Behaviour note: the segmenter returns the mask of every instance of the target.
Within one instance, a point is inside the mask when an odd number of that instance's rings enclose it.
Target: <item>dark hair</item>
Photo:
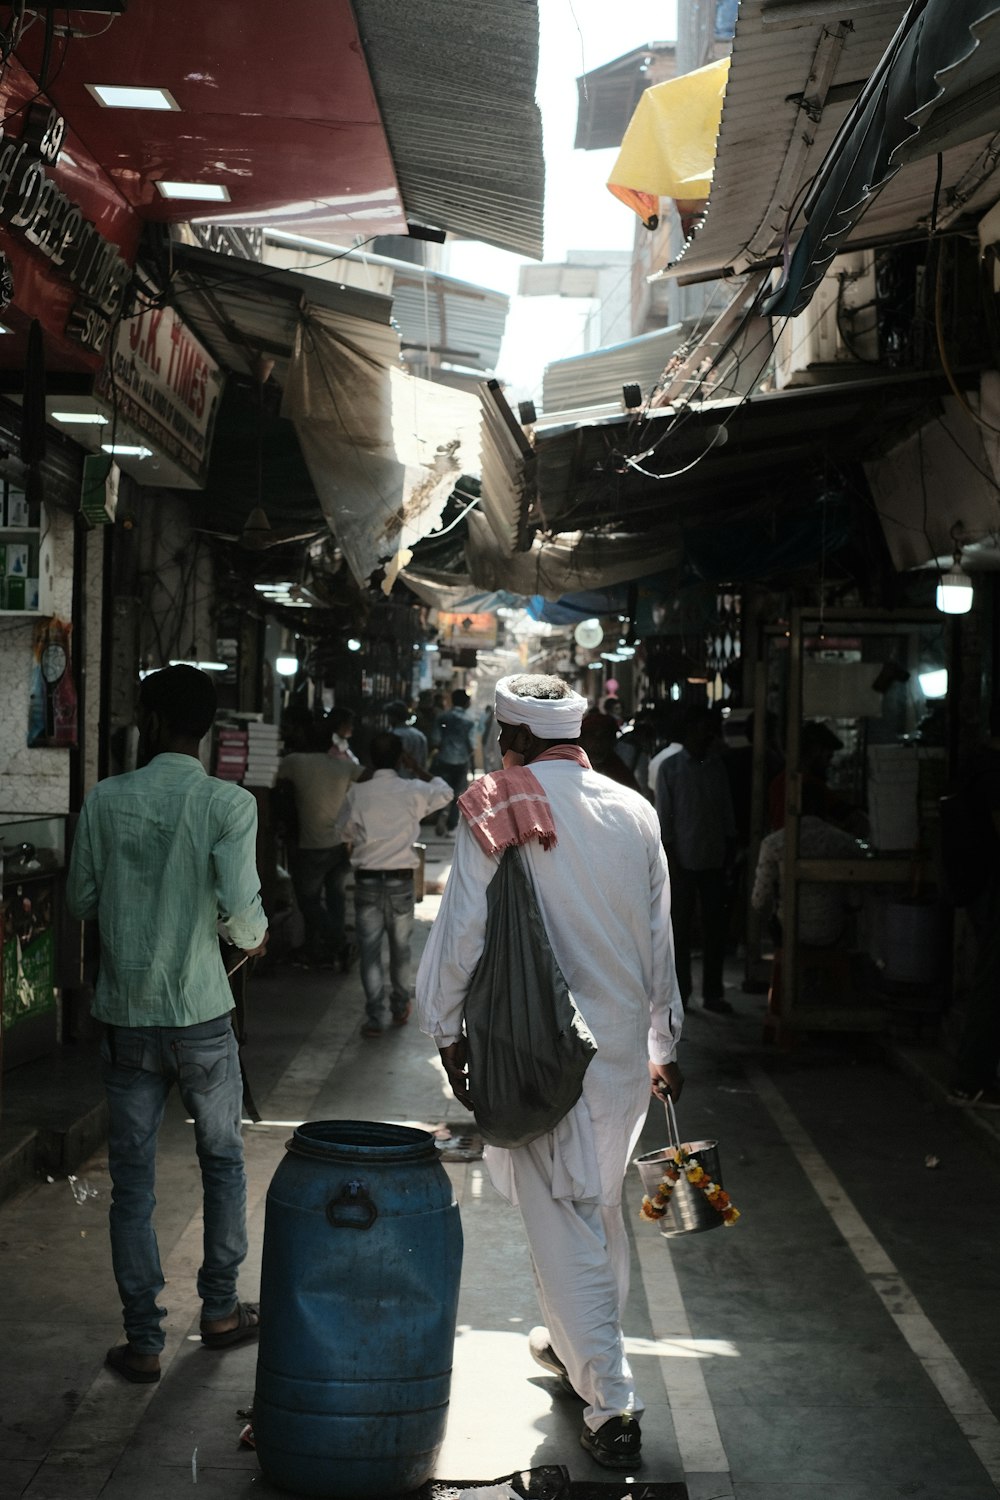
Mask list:
[[[809,777],[803,777],[801,785],[801,811],[803,815],[810,815],[820,818],[827,818],[829,811],[826,791],[825,787]]]
[[[800,742],[800,749],[809,749],[814,748],[835,751],[844,749],[844,743],[822,720],[806,721],[802,728]]]
[[[402,740],[390,731],[380,731],[372,737],[369,748],[369,752],[374,769],[397,769],[403,750]]]
[[[331,746],[333,729],[330,716],[320,719],[310,718],[305,731],[307,749],[312,752],[328,752]]]
[[[469,693],[462,689],[457,689],[451,693],[451,697],[453,706],[460,707],[465,707],[469,705],[470,701]]]
[[[682,734],[705,725],[715,725],[717,721],[717,716],[707,704],[691,704],[686,707],[681,715],[678,728]]]
[[[328,716],[332,733],[339,733],[344,726],[353,726],[355,716],[352,710],[345,708],[334,708]]]
[[[187,665],[177,665],[160,670],[145,678],[140,686],[139,701],[144,710],[158,715],[166,728],[175,735],[201,740],[212,725],[217,709],[217,696],[214,682],[207,673]]]
[[[518,697],[557,701],[571,696],[572,691],[563,679],[553,675],[539,674],[520,674],[510,678],[506,685],[508,691],[513,695]]]
[[[391,724],[401,725],[404,724],[409,716],[409,712],[405,703],[400,700],[394,700],[387,703],[385,711],[387,716]]]

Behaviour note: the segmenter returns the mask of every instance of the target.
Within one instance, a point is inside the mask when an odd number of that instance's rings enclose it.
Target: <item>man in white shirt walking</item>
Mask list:
[[[475,783],[459,802],[462,815],[447,890],[419,969],[416,994],[421,1026],[436,1041],[452,1090],[471,1109],[462,1022],[465,997],[484,948],[488,889],[503,849],[516,844],[527,867],[554,955],[598,1049],[583,1079],[583,1095],[552,1131],[515,1150],[486,1147],[485,1158],[494,1186],[521,1210],[545,1324],[529,1336],[533,1358],[585,1401],[580,1442],[605,1467],[632,1470],[639,1460],[641,1400],[626,1356],[621,1324],[629,1284],[629,1246],[621,1209],[622,1182],[647,1113],[651,1087],[657,1097],[679,1096],[683,1080],[675,1058],[683,1017],[673,958],[668,873],[655,814],[647,799],[594,772],[578,741],[586,702],[557,677],[525,675],[503,679],[496,685],[496,715],[505,770]]]
[[[432,777],[410,759],[407,765],[417,779],[403,779],[398,773],[405,753],[400,739],[389,731],[375,734],[369,747],[374,771],[371,781],[358,783],[349,791],[339,826],[343,837],[351,847],[351,862],[354,868],[356,932],[361,952],[361,976],[366,998],[366,1018],[361,1029],[363,1037],[375,1038],[382,1034],[386,994],[382,950],[383,934],[389,939],[389,1004],[393,1026],[405,1025],[411,1010],[411,939],[414,916],[413,873],[419,862],[414,846],[422,819],[451,802],[452,788],[441,778]]]

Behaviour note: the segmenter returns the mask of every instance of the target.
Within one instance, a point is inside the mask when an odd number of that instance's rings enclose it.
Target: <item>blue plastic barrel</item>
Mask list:
[[[462,1230],[450,1183],[429,1132],[385,1123],[335,1120],[304,1124],[296,1129],[267,1195],[261,1285],[262,1314],[253,1420],[257,1452],[266,1477],[277,1487],[303,1495],[352,1498],[393,1496],[417,1488],[429,1478],[445,1433],[462,1255]]]

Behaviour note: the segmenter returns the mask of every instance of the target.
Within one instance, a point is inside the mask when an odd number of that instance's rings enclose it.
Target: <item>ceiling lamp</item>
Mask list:
[[[945,614],[956,615],[966,614],[971,610],[973,601],[973,585],[968,575],[961,566],[961,548],[956,548],[952,567],[940,577],[936,592],[936,608]]]
[[[946,668],[930,668],[919,673],[918,678],[920,688],[925,698],[929,700],[941,699],[947,696],[948,688],[948,672]]]
[[[584,620],[577,624],[574,631],[574,638],[577,644],[586,649],[594,649],[600,645],[604,638],[603,628],[597,618]]]
[[[287,677],[295,676],[299,668],[299,662],[296,656],[283,654],[277,656],[275,662],[275,670],[280,676]]]

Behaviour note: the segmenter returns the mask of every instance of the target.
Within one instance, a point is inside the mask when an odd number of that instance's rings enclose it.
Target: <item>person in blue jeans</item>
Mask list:
[[[357,760],[331,756],[332,718],[310,721],[304,728],[304,748],[284,755],[277,772],[279,785],[293,788],[297,836],[292,843],[290,860],[293,885],[304,926],[304,943],[292,959],[307,966],[339,962],[342,971],[348,968],[354,954],[345,930],[346,888],[351,869],[346,847],[337,837],[335,830],[349,787],[364,774]]]
[[[452,705],[450,710],[437,719],[431,740],[437,751],[432,768],[452,789],[452,798],[446,814],[438,818],[437,834],[454,833],[458,822],[458,797],[466,790],[478,733],[477,721],[470,709],[469,693],[457,688],[451,695]]]
[[[98,921],[101,957],[93,1015],[104,1024],[102,1071],[109,1111],[110,1231],[113,1269],[121,1298],[126,1342],[107,1351],[106,1364],[134,1384],[159,1381],[165,1309],[160,1302],[164,1281],[153,1222],[156,1143],[168,1096],[175,1082],[193,1124],[204,1198],[203,1258],[196,1283],[202,1303],[201,1340],[208,1348],[223,1349],[257,1336],[260,1308],[237,1297],[237,1275],[247,1252],[245,1167],[241,1132],[242,1082],[236,1040],[230,1021],[232,997],[218,937],[251,955],[263,952],[268,936],[255,860],[257,816],[253,795],[237,785],[208,776],[199,758],[199,744],[215,719],[216,693],[210,677],[190,666],[164,668],[143,681],[139,698],[140,770],[101,781],[85,800],[74,839],[66,899],[74,918]]]
[[[383,961],[383,937],[388,938],[389,962],[388,1002],[393,1026],[405,1026],[411,1011],[411,939],[414,917],[414,871],[420,865],[415,845],[422,818],[448,805],[453,790],[445,780],[432,776],[407,755],[399,738],[393,732],[379,732],[371,741],[370,752],[374,773],[370,781],[356,783],[348,793],[341,821],[341,834],[350,846],[355,883],[355,927],[360,950],[360,968],[366,1003],[362,1035],[371,1039],[382,1035],[387,994]],[[405,779],[398,773],[404,764],[416,779]]]

